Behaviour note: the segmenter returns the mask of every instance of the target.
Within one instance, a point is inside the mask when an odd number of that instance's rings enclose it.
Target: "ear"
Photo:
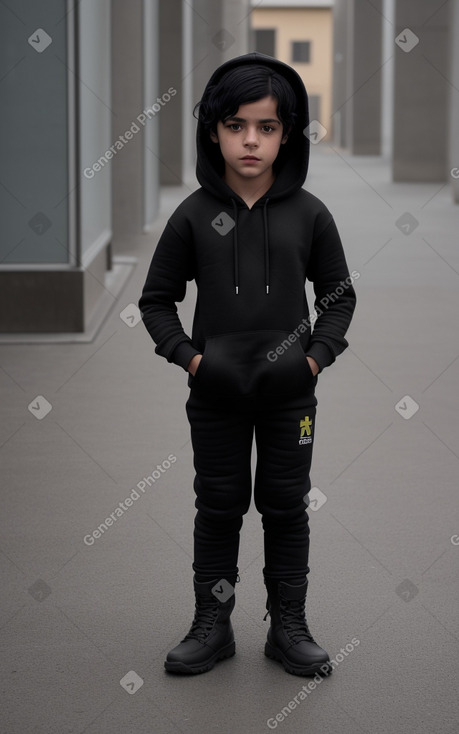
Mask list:
[[[285,144],[287,141],[290,133],[292,129],[292,125],[291,127],[290,125],[287,131],[283,136],[281,140],[281,144]]]
[[[215,132],[211,131],[210,134],[210,138],[212,142],[216,143],[220,142],[219,141],[217,134]]]

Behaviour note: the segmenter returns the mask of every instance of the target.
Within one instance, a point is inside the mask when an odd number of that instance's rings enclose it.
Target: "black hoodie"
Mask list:
[[[283,395],[308,392],[316,383],[305,356],[313,356],[322,372],[349,345],[344,337],[352,317],[356,300],[339,235],[331,214],[321,201],[303,189],[309,162],[309,138],[303,132],[309,123],[307,94],[301,78],[290,66],[260,53],[251,53],[226,62],[215,71],[208,84],[212,84],[234,66],[250,63],[267,65],[288,80],[297,98],[297,121],[273,166],[276,177],[271,187],[251,208],[222,179],[220,150],[199,122],[197,128],[197,177],[201,187],[185,199],[171,216],[157,245],[139,303],[144,323],[156,345],[156,353],[186,370],[194,354],[204,354],[194,378],[188,381],[209,395]],[[191,338],[184,332],[175,304],[184,300],[187,280],[196,280],[198,294]],[[306,278],[313,283],[317,316],[313,331],[305,291]]]

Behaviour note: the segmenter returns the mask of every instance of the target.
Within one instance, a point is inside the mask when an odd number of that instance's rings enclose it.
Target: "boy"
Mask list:
[[[251,500],[251,449],[254,434],[257,448],[254,500],[263,522],[265,563],[263,571],[271,622],[264,654],[282,663],[286,671],[300,676],[331,672],[328,655],[313,639],[305,618],[309,541],[308,516],[304,499],[308,491],[315,423],[317,375],[347,347],[345,336],[355,307],[355,295],[337,229],[327,207],[302,188],[308,168],[309,140],[302,132],[309,123],[307,95],[301,79],[291,67],[269,56],[252,53],[227,61],[214,72],[199,104],[197,135],[197,177],[201,186],[174,211],[157,245],[139,304],[145,325],[156,344],[156,353],[187,370],[190,395],[185,408],[190,424],[195,467],[194,586],[196,601],[193,623],[184,640],[166,655],[165,670],[177,673],[202,673],[236,652],[230,616],[235,604],[234,588],[238,575],[239,531]],[[191,338],[184,333],[175,305],[184,299],[187,280],[196,280],[198,294]],[[306,277],[314,284],[317,317],[313,333],[305,291]]]

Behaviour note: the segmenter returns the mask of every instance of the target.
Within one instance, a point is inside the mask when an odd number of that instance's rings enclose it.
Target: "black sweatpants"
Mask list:
[[[235,574],[238,570],[239,535],[244,515],[249,509],[252,491],[251,466],[252,443],[255,435],[257,458],[254,489],[255,506],[261,514],[264,532],[265,576],[287,580],[304,580],[309,571],[309,520],[304,499],[310,488],[309,476],[312,456],[317,401],[313,393],[302,397],[290,397],[279,400],[244,399],[224,402],[209,401],[192,389],[185,408],[190,423],[196,475],[194,482],[196,513],[194,531],[194,556],[193,569],[200,580],[209,580]]]

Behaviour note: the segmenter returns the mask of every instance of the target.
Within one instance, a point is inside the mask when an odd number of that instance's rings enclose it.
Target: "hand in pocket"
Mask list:
[[[196,354],[192,359],[188,365],[187,371],[194,377],[199,366],[200,362],[202,358],[202,354]]]

